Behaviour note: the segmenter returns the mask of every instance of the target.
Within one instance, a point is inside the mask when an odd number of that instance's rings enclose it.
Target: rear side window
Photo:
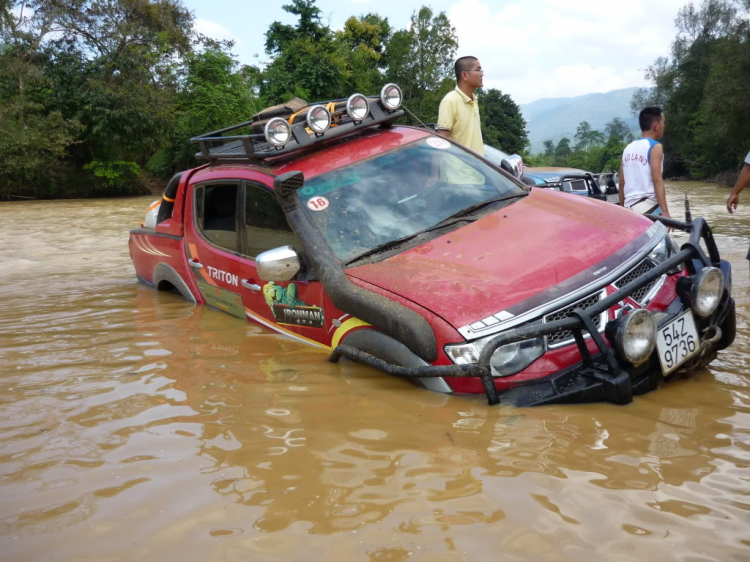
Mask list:
[[[234,251],[239,251],[239,241],[237,229],[237,209],[238,183],[213,183],[196,187],[196,214],[197,226],[207,240],[222,248]]]
[[[247,183],[245,197],[245,222],[244,233],[247,255],[254,257],[265,251],[282,246],[289,245],[294,247],[299,251],[301,247],[298,239],[291,229],[281,207],[273,193],[262,187]]]

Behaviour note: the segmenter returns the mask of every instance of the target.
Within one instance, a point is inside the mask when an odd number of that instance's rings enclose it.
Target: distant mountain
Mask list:
[[[593,129],[603,131],[605,125],[615,117],[620,117],[634,132],[639,130],[637,117],[632,114],[630,103],[634,93],[639,88],[628,88],[604,93],[597,93],[568,98],[555,98],[543,99],[519,106],[526,121],[532,153],[537,153],[543,150],[543,141],[550,139],[556,144],[563,137],[567,136],[574,145],[574,136],[580,121],[588,121]]]

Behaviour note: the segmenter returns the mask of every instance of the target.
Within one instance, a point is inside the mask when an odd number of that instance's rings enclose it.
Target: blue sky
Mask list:
[[[394,28],[406,28],[413,12],[426,3],[436,11],[445,11],[457,32],[459,43],[458,56],[471,54],[478,57],[485,71],[485,86],[497,88],[510,95],[520,104],[543,98],[568,97],[635,86],[645,86],[644,69],[659,56],[668,56],[670,44],[675,34],[674,17],[687,0],[630,0],[620,7],[606,2],[587,0],[441,0],[429,2],[406,0],[317,0],[325,21],[334,29],[340,29],[349,16],[375,12],[386,17]],[[264,50],[265,32],[274,20],[292,24],[296,19],[282,10],[282,0],[182,0],[194,14],[198,31],[218,39],[233,39],[236,43],[234,51],[239,61],[245,64],[263,64],[267,59]]]

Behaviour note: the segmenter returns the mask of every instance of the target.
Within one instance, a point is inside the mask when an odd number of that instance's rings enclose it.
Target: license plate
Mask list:
[[[689,310],[657,330],[657,349],[664,376],[674,370],[691,357],[700,352],[700,344],[692,312]]]

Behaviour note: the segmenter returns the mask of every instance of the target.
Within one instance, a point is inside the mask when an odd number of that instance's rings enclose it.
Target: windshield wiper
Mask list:
[[[527,196],[529,193],[525,193],[500,196],[471,205],[447,217],[442,222],[448,221],[453,218],[462,217],[469,215],[476,211],[495,203],[512,200],[513,199]]]
[[[449,217],[436,224],[409,235],[389,241],[368,250],[345,262],[343,266],[347,266],[364,258],[374,254],[380,253],[401,245],[426,233],[448,227],[456,223],[473,222],[478,219],[471,217],[460,218],[458,217]]]

